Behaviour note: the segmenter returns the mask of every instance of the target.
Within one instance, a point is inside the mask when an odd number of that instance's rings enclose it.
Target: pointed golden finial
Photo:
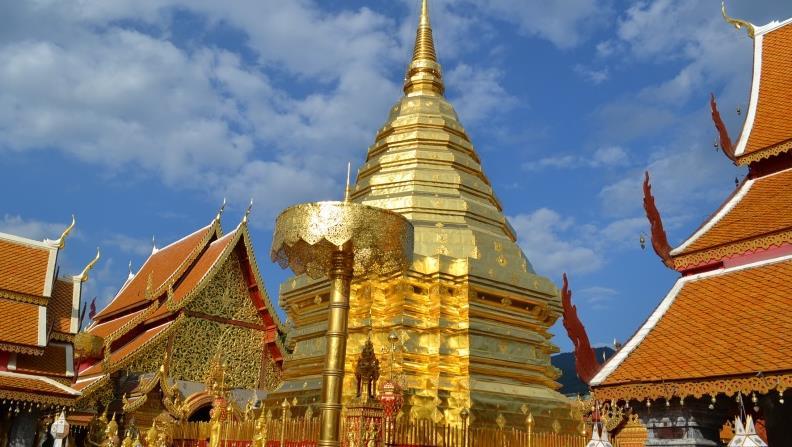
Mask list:
[[[749,37],[753,39],[755,36],[755,29],[754,25],[747,21],[730,17],[727,13],[725,4],[725,0],[722,0],[722,15],[726,22],[734,26],[738,30],[744,27]]]
[[[219,209],[215,219],[216,221],[220,221],[220,219],[224,212],[227,202],[226,203],[226,198],[224,197],[220,208]]]
[[[46,242],[56,246],[60,249],[63,249],[65,246],[66,237],[71,233],[76,223],[75,215],[73,213],[71,222],[63,232],[61,236],[56,240],[52,241],[47,239]]]
[[[248,221],[249,216],[252,210],[253,204],[254,203],[253,198],[251,198],[242,221],[243,223],[247,223]]]
[[[344,200],[345,202],[349,202],[350,194],[350,186],[351,166],[351,162],[348,162],[347,170],[346,183],[345,192],[345,196]]]
[[[78,277],[79,277],[80,282],[86,282],[89,277],[89,272],[95,265],[98,261],[100,259],[101,255],[99,247],[97,247],[96,255],[94,259],[87,264]]]
[[[442,79],[441,68],[437,60],[428,8],[428,0],[422,0],[421,12],[412,60],[407,71],[404,88],[405,94],[409,96],[425,94],[426,95],[442,95],[444,91],[444,85]]]

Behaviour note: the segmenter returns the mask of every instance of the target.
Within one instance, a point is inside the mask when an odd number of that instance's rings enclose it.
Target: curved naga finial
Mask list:
[[[563,275],[563,284],[561,294],[563,313],[563,323],[568,335],[574,346],[575,361],[576,371],[579,377],[584,383],[588,384],[599,371],[601,369],[601,365],[596,359],[595,353],[591,345],[585,329],[577,314],[576,307],[571,303],[572,293],[568,286],[568,280],[565,272]]]
[[[734,26],[738,30],[744,27],[749,37],[753,39],[755,36],[755,26],[749,22],[744,20],[733,18],[728,15],[726,11],[725,0],[722,0],[722,15],[726,22]]]
[[[243,219],[243,223],[247,223],[248,219],[253,207],[253,202],[254,204],[253,198],[251,198],[248,206],[245,212],[244,218]]]
[[[727,129],[722,119],[718,110],[716,100],[714,94],[711,93],[711,98],[710,102],[712,118],[719,136],[719,145],[724,154],[732,161],[734,162],[736,158],[734,153],[734,149]]]
[[[674,268],[674,262],[670,255],[671,247],[668,242],[660,214],[656,206],[654,197],[651,192],[651,186],[649,180],[649,174],[646,170],[643,185],[643,203],[647,218],[650,224],[652,245],[654,250],[666,266],[672,269]]]
[[[53,241],[48,240],[45,242],[48,242],[60,249],[63,249],[65,246],[65,242],[67,237],[72,231],[75,226],[76,222],[75,216],[72,213],[72,221],[67,227],[62,234],[57,240]]]
[[[96,264],[100,260],[101,254],[98,246],[95,258],[87,264],[79,276],[79,280],[82,282],[86,282],[89,277],[89,272]]]
[[[219,207],[219,209],[215,219],[216,221],[220,221],[221,217],[223,214],[227,204],[226,199],[224,196],[220,209]]]

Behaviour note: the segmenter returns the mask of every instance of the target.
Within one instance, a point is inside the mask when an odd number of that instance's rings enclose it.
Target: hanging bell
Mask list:
[[[738,105],[736,109],[737,115],[740,116],[741,114],[741,107]]]
[[[642,233],[639,238],[639,240],[640,246],[642,250],[645,250],[646,246],[646,239],[644,234]]]

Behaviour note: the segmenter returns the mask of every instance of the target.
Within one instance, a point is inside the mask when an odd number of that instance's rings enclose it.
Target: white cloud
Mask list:
[[[580,300],[577,302],[585,302],[591,309],[602,310],[607,309],[613,302],[620,293],[616,290],[611,288],[599,286],[591,286],[572,292],[574,292],[573,300]]]
[[[140,167],[159,176],[168,185],[179,188],[196,188],[219,197],[226,193],[232,201],[246,202],[252,191],[258,205],[266,209],[280,207],[285,201],[327,197],[340,181],[346,160],[357,158],[373,138],[373,130],[382,124],[390,104],[398,98],[398,85],[387,78],[391,65],[402,62],[399,42],[391,38],[392,21],[366,8],[325,14],[310,2],[237,2],[227,5],[209,1],[152,0],[140,2],[64,2],[43,7],[35,3],[16,4],[0,22],[0,64],[0,151],[60,150],[81,160],[109,167],[110,176]],[[168,33],[177,8],[207,18],[209,31],[220,20],[244,34],[256,60],[244,60],[240,55],[197,41],[178,46]],[[308,91],[295,96],[275,86],[269,77],[272,72],[310,80]],[[125,24],[124,20],[149,24],[146,33]],[[269,179],[286,179],[280,188]],[[253,221],[260,223],[272,216],[261,215]],[[239,183],[256,179],[257,185]]]
[[[593,0],[557,0],[553,1],[539,0],[485,0],[471,3],[485,13],[505,21],[517,24],[522,32],[529,35],[534,35],[547,40],[561,48],[569,48],[577,45],[586,38],[593,29],[604,24],[606,18],[610,12],[609,2]]]
[[[587,81],[595,85],[598,85],[609,79],[609,72],[608,68],[595,69],[591,67],[586,66],[582,64],[576,64],[573,68],[576,74],[577,74]]]
[[[5,214],[0,222],[0,231],[9,234],[39,241],[46,239],[57,239],[63,232],[68,227],[69,221],[62,223],[53,223],[23,218],[19,215],[13,215]]]
[[[551,157],[546,157],[535,161],[529,162],[523,164],[523,169],[530,171],[539,171],[547,168],[560,169],[625,167],[630,164],[629,154],[620,146],[605,146],[597,149],[593,154],[581,156],[577,155],[563,155]]]
[[[152,252],[152,238],[137,238],[122,234],[113,234],[103,240],[102,244],[106,246],[115,247],[124,253],[144,258],[147,258]]]
[[[458,94],[450,99],[463,124],[474,123],[507,111],[517,105],[517,100],[507,92],[500,84],[501,73],[493,68],[477,69],[465,64],[460,64],[445,74],[447,85]]]
[[[542,208],[529,214],[520,214],[509,219],[516,231],[519,239],[519,244],[534,267],[544,274],[556,277],[562,272],[577,273],[588,273],[598,270],[604,263],[603,255],[576,238],[579,230],[571,218],[565,218],[555,211],[546,208]]]

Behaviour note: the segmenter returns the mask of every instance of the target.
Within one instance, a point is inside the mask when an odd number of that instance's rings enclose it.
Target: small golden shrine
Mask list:
[[[347,405],[345,423],[346,438],[342,440],[345,447],[362,447],[382,445],[385,411],[375,395],[380,374],[379,362],[374,351],[373,344],[370,339],[365,343],[357,363],[355,371],[355,379],[357,383],[357,394],[355,399]]]
[[[396,371],[405,378],[403,415],[407,419],[429,419],[441,423],[460,423],[460,411],[469,408],[471,424],[494,424],[498,414],[510,425],[524,426],[521,408],[527,405],[535,416],[537,427],[548,431],[557,424],[566,432],[577,433],[577,422],[570,421],[568,401],[556,391],[559,371],[550,364],[550,355],[558,351],[548,330],[562,313],[557,290],[551,281],[536,274],[516,242],[516,235],[506,219],[471,142],[450,103],[445,99],[442,71],[436,57],[427,1],[423,1],[413,57],[407,70],[403,97],[395,104],[370,149],[351,192],[351,201],[401,213],[415,226],[415,246],[412,265],[406,272],[374,280],[356,280],[352,284],[344,401],[351,402],[355,397],[354,373],[358,356],[366,345],[369,326],[375,351],[389,345],[388,337],[393,331],[401,342]],[[329,281],[301,275],[281,284],[279,300],[293,326],[286,343],[294,351],[284,359],[283,384],[272,393],[267,402],[297,398],[302,409],[318,400],[324,358]]]

